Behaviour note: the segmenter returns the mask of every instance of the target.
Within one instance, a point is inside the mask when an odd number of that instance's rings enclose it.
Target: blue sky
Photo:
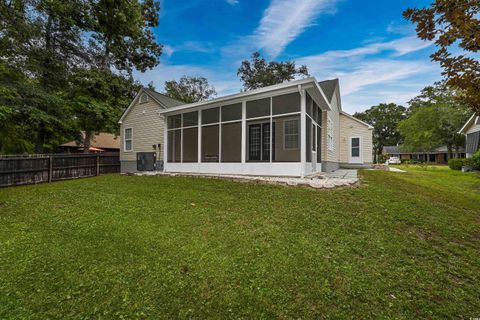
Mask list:
[[[241,61],[250,57],[251,53],[258,50],[269,60],[294,60],[299,64],[306,64],[311,74],[319,80],[340,78],[343,109],[351,113],[364,110],[373,105],[383,102],[393,102],[403,104],[416,95],[423,87],[441,79],[440,67],[429,58],[435,47],[416,38],[413,26],[402,18],[403,9],[415,6],[427,6],[431,1],[414,0],[193,0],[162,0],[159,26],[154,31],[158,42],[165,45],[160,65],[145,73],[135,73],[136,78],[146,85],[152,80],[158,91],[163,91],[164,80],[179,79],[182,75],[206,77],[215,88],[219,96],[239,92],[241,85],[236,73]]]

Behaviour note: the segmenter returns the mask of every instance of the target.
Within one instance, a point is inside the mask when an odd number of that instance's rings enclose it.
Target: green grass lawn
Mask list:
[[[461,318],[480,317],[480,174],[462,173],[439,167],[422,168],[409,166],[406,173],[363,171],[361,187],[330,190],[319,190],[184,177],[137,177],[113,175],[33,186],[0,189],[0,319],[38,319],[61,318],[77,319],[172,318],[321,318],[378,319]]]

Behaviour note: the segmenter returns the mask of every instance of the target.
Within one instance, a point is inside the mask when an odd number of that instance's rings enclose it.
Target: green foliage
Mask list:
[[[154,35],[151,28],[158,26],[160,2],[156,0],[135,1],[127,0],[100,0],[96,1],[90,0],[92,10],[89,25],[92,31],[90,42],[94,51],[94,55],[98,67],[105,69],[112,67],[120,71],[127,71],[130,75],[132,70],[136,69],[143,72],[156,66],[159,62],[159,58],[162,52],[162,46],[156,43]]]
[[[382,163],[382,161],[378,161],[377,158],[382,152],[384,146],[393,145],[398,145],[401,141],[401,135],[397,128],[398,123],[406,118],[406,108],[402,106],[392,103],[388,104],[382,104],[375,106],[373,106],[363,112],[354,114],[355,117],[373,126],[374,127],[373,134],[373,140],[374,162],[378,162]]]
[[[133,69],[144,71],[157,65],[162,46],[156,43],[151,28],[158,25],[159,2],[154,0],[139,1],[81,0],[64,1],[56,0],[20,1],[0,1],[0,119],[6,119],[0,126],[0,153],[53,151],[58,144],[70,140],[82,130],[88,133],[117,130],[117,121],[123,109],[127,107],[139,85],[129,76]]]
[[[408,9],[403,13],[405,18],[415,24],[418,37],[423,40],[433,41],[439,49],[431,55],[432,60],[439,62],[443,69],[443,73],[449,85],[461,89],[464,93],[457,98],[475,112],[480,113],[480,62],[476,54],[480,49],[479,24],[480,2],[476,0],[460,0],[456,1],[446,0],[435,0],[428,8],[414,8]],[[469,52],[473,54],[464,54]]]
[[[480,175],[454,171],[444,167],[432,171],[410,166],[405,174],[380,171],[362,171],[362,186],[324,191],[199,178],[173,177],[135,177],[115,175],[0,190],[0,287],[5,294],[0,294],[0,319],[153,319],[174,318],[219,319],[234,318],[257,319],[293,318],[313,319],[452,319],[459,315],[474,316],[480,309],[477,278],[480,273],[480,249],[478,245],[478,212]]]
[[[259,51],[252,54],[251,61],[243,60],[237,72],[243,82],[243,86],[244,90],[250,90],[277,84],[294,79],[298,76],[301,77],[305,77],[309,76],[307,67],[303,65],[297,68],[294,61],[277,62],[273,61],[268,63],[264,58],[261,58]]]
[[[480,170],[480,150],[476,152],[472,157],[467,159],[468,161],[468,165],[472,166],[473,167],[478,170]]]
[[[466,159],[462,158],[452,158],[448,160],[448,166],[453,170],[461,170],[462,168],[466,163]]]
[[[190,103],[202,101],[207,100],[216,96],[216,92],[214,87],[209,85],[208,80],[203,77],[192,77],[182,76],[178,82],[176,80],[166,81],[165,84],[165,94],[176,100],[185,102],[186,103]]]
[[[444,82],[437,82],[433,86],[429,86],[423,89],[420,95],[416,97],[409,102],[410,106],[408,119],[399,122],[398,129],[404,139],[403,149],[414,151],[429,151],[446,144],[449,154],[452,154],[452,149],[457,149],[465,144],[465,140],[464,136],[458,133],[459,128],[463,125],[470,115],[469,109],[459,104],[457,98],[458,92],[445,84]]]

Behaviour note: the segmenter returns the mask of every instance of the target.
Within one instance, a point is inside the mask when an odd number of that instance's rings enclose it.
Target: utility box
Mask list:
[[[154,152],[138,152],[137,155],[137,171],[155,171],[156,169],[156,153]]]

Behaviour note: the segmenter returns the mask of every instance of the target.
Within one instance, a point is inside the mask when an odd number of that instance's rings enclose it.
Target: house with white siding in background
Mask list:
[[[342,167],[355,168],[369,167],[372,163],[372,127],[342,110],[339,79],[318,82],[314,77],[302,79],[195,103],[185,104],[149,89],[141,89],[120,119],[121,129],[121,144],[120,159],[122,172],[158,170],[167,172],[283,176],[305,176],[319,172],[331,172]]]
[[[466,157],[468,158],[480,150],[480,118],[477,114],[473,114],[460,130],[459,133],[465,135],[466,141]]]

